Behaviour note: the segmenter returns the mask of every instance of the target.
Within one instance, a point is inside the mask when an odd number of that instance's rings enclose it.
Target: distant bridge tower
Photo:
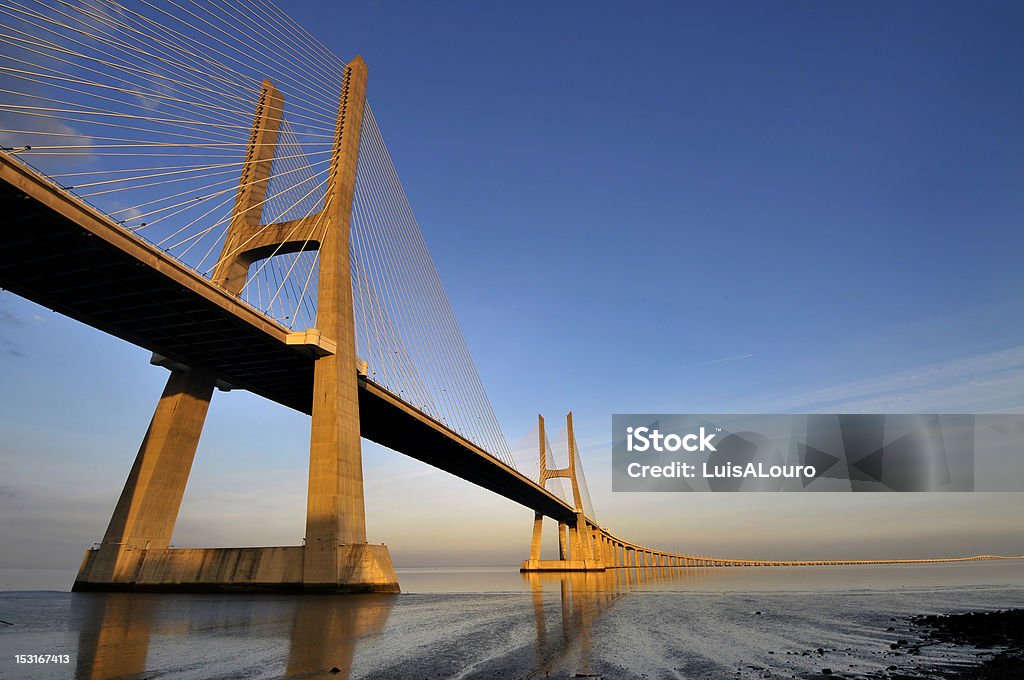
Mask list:
[[[350,224],[368,69],[358,55],[345,67],[323,210],[301,219],[264,226],[261,219],[284,106],[282,94],[267,80],[262,85],[231,219],[213,280],[234,297],[244,288],[251,263],[270,256],[319,249],[318,328],[288,337],[315,354],[305,546],[276,548],[171,550],[169,544],[216,381],[210,373],[167,361],[170,376],[99,549],[87,551],[74,590],[132,590],[143,579],[151,589],[156,582],[175,590],[261,588],[335,592],[398,592],[398,584],[387,546],[366,544],[350,244]],[[290,237],[302,232],[301,240]]]
[[[572,412],[567,414],[568,464],[565,468],[548,468],[547,443],[544,417],[538,414],[539,446],[539,484],[546,488],[547,480],[557,478],[568,478],[571,484],[575,514],[575,522],[558,524],[558,535],[559,551],[558,560],[540,560],[542,538],[543,514],[535,513],[529,560],[523,563],[521,571],[600,571],[605,569],[605,552],[603,544],[603,532],[586,517],[577,471],[577,449],[573,429]]]

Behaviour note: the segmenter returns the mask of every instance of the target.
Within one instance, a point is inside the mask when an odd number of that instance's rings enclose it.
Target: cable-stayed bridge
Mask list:
[[[500,494],[536,512],[527,570],[601,570],[617,566],[705,566],[804,564],[729,560],[663,552],[623,540],[597,524],[568,418],[567,464],[557,467],[540,421],[539,456],[519,461],[505,441],[366,97],[368,69],[358,56],[345,64],[268,0],[0,1],[4,22],[0,91],[0,206],[4,213],[0,258],[0,286],[151,351],[171,374],[101,544],[84,555],[76,589],[391,591],[399,589],[387,547],[366,542],[360,438],[365,437]],[[303,545],[274,548],[171,549],[171,534],[214,390],[245,389],[312,416],[306,528]],[[559,523],[559,559],[539,559],[544,516]]]

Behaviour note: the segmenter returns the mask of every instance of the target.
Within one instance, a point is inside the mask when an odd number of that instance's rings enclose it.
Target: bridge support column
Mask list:
[[[532,537],[530,555],[529,559],[533,561],[540,561],[540,556],[542,540],[543,516],[539,513],[535,513],[535,517]]]
[[[317,322],[322,332],[336,341],[336,353],[319,357],[314,364],[314,374],[306,528],[302,578],[305,591],[346,592],[398,592],[398,582],[386,546],[367,544],[366,540],[353,302],[350,255],[350,221],[366,87],[366,65],[358,56],[346,65],[325,201],[325,216],[328,222],[320,243],[319,290]]]
[[[577,561],[586,559],[585,543],[581,534],[581,530],[578,524],[574,525],[570,524],[568,528],[569,534],[571,559]]]
[[[558,525],[558,540],[559,560],[566,560],[568,559],[566,538],[567,524],[559,522]]]
[[[183,369],[172,371],[98,550],[88,552],[72,590],[107,589],[113,583],[133,583],[145,549],[168,549],[216,380],[207,373]]]
[[[580,557],[586,561],[591,561],[595,560],[593,532],[586,520],[584,513],[581,511],[577,513],[577,531],[581,547]]]

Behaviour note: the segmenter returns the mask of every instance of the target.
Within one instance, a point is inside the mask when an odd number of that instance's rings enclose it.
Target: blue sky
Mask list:
[[[561,4],[554,8],[511,4],[382,4],[345,9],[337,35],[323,37],[337,52],[359,51],[371,66],[370,98],[468,338],[477,354],[492,351],[529,377],[579,389],[578,400],[615,394],[625,407],[699,391],[724,406],[744,392],[872,375],[922,362],[1013,345],[1022,335],[1018,301],[1022,163],[1019,10],[1009,5],[968,7],[936,4],[727,4],[714,6]],[[505,418],[538,396],[516,390],[506,410],[498,393],[511,388],[500,365],[484,376]],[[755,356],[732,365],[700,363],[749,353]],[[296,6],[294,16],[309,26],[315,19]]]
[[[1017,3],[348,3],[295,2],[285,9],[344,60],[359,52],[369,64],[369,98],[506,435],[512,441],[528,434],[539,411],[555,422],[574,409],[598,517],[621,534],[673,548],[764,557],[833,556],[848,543],[828,543],[831,532],[875,518],[879,533],[856,538],[848,553],[1024,552],[1024,542],[1011,519],[1024,511],[1023,495],[738,497],[611,494],[608,443],[611,413],[848,410],[986,411],[1024,409],[1024,322],[1020,257],[1024,245],[1023,8]],[[99,539],[167,374],[139,350],[3,293],[0,297],[0,409],[3,525],[0,540],[25,549],[4,554],[0,567],[75,567],[86,545]],[[297,543],[302,533],[308,420],[248,395],[217,393],[174,539],[178,545]],[[530,512],[390,452],[366,446],[369,539],[388,542],[398,564],[513,563],[527,551]],[[522,537],[510,544],[483,537],[488,526]],[[682,513],[702,520],[684,532],[673,519]],[[808,535],[786,545],[790,530]],[[428,500],[432,513],[413,512]]]

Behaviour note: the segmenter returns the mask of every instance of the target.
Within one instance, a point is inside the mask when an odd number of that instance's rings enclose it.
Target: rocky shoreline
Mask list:
[[[956,665],[928,667],[911,662],[892,665],[883,673],[867,676],[872,680],[919,680],[923,678],[938,678],[952,680],[1019,680],[1024,678],[1024,608],[988,612],[971,612],[958,614],[913,616],[909,620],[912,640],[900,639],[890,645],[894,652],[907,657],[907,661],[918,654],[924,646],[949,645],[973,648],[978,663],[967,666]],[[829,672],[816,677],[844,677],[841,672]]]

